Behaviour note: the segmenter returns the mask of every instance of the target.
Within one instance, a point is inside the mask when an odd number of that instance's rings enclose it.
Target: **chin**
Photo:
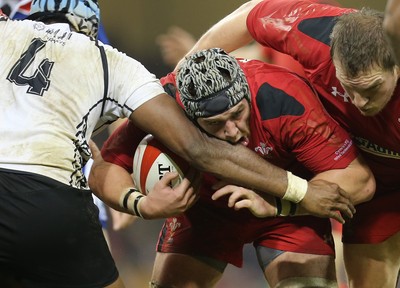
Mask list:
[[[370,117],[375,116],[383,109],[369,109],[364,111],[360,110],[359,110],[362,115],[365,116]]]

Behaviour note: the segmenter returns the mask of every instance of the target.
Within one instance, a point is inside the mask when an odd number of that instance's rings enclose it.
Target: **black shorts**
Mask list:
[[[104,237],[98,215],[98,209],[94,203],[90,191],[73,188],[59,182],[43,176],[0,169],[0,274],[11,273],[22,283],[22,287],[36,288],[97,287],[102,287],[112,284],[118,277],[118,272]]]

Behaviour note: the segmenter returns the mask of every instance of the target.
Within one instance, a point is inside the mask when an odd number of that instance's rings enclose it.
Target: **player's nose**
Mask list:
[[[239,130],[234,121],[232,121],[228,120],[225,124],[224,131],[225,138],[226,137],[230,139],[236,139],[236,137],[238,134],[238,132]]]

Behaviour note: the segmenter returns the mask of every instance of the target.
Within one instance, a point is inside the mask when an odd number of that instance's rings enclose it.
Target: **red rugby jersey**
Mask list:
[[[247,26],[254,39],[264,45],[285,53],[289,54],[301,63],[309,80],[318,92],[321,100],[330,115],[349,131],[354,136],[354,140],[373,171],[377,181],[377,193],[385,193],[400,190],[400,181],[398,175],[400,175],[400,91],[399,84],[391,100],[381,113],[373,117],[364,117],[351,102],[335,75],[335,69],[330,56],[330,42],[329,37],[336,17],[345,13],[351,13],[355,9],[343,8],[327,5],[323,6],[306,1],[290,0],[266,0],[257,5],[250,13],[247,19]]]

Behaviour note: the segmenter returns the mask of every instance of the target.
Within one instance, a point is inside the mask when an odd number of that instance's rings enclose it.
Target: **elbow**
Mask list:
[[[365,196],[364,197],[364,201],[369,201],[374,197],[376,189],[376,184],[375,179],[371,173],[371,178],[370,176],[367,185],[366,183],[365,193],[364,191]]]
[[[392,16],[389,14],[388,13],[385,17],[383,24],[383,27],[386,34],[391,38],[395,36],[398,32],[396,28],[395,21],[393,21]]]
[[[383,22],[383,28],[390,41],[392,42],[400,39],[400,33],[399,29],[400,21],[397,16],[390,14],[392,13],[387,13]]]
[[[100,156],[101,157],[96,157],[91,166],[89,174],[87,181],[88,181],[88,185],[93,194],[97,196],[98,198],[102,198],[103,197],[103,193],[102,189],[103,185],[103,181],[102,181],[105,177],[106,176],[102,174],[102,165],[104,162],[103,158]]]
[[[354,198],[353,196],[353,202],[354,204],[358,204],[369,201],[372,199],[375,193],[376,188],[376,184],[375,179],[371,171],[370,173],[366,173],[366,175],[359,180],[360,186],[359,190],[358,188],[358,194],[357,192]]]
[[[375,181],[374,180],[372,181],[368,181],[370,182],[366,185],[365,186],[363,193],[363,196],[360,202],[365,202],[370,201],[373,197],[375,193],[376,185]]]

